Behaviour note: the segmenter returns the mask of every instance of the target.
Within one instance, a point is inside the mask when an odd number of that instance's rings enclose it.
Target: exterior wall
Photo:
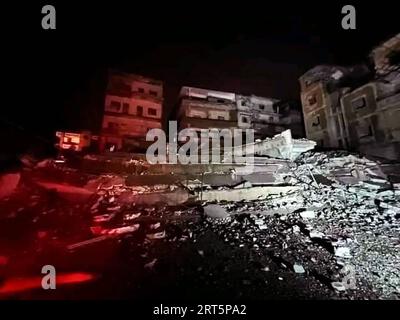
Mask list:
[[[102,150],[107,144],[115,144],[118,149],[133,143],[137,145],[141,143],[145,143],[145,137],[148,131],[154,128],[161,128],[162,111],[163,101],[163,85],[161,81],[147,78],[141,76],[116,72],[111,72],[109,76],[109,80],[105,102],[104,114],[102,126],[102,136],[100,140],[100,145]]]
[[[301,100],[303,108],[303,112],[305,128],[307,138],[316,141],[319,146],[330,146],[331,144],[328,130],[326,100],[325,90],[322,83],[315,83],[307,87],[306,91],[301,91]],[[306,88],[306,85],[303,84],[302,87]]]
[[[342,107],[344,112],[349,134],[351,146],[365,153],[388,158],[400,159],[400,93],[395,94],[379,100],[377,84],[373,82],[356,89],[342,98]]]
[[[271,136],[284,131],[283,127],[279,126],[281,116],[275,106],[276,101],[278,100],[255,96],[245,96],[237,95],[236,103],[238,112],[237,117],[237,126],[242,129],[246,129],[250,128],[254,129],[255,137],[261,137]]]
[[[188,87],[183,87],[180,94],[180,103],[178,115],[179,121],[179,130],[186,128],[200,129],[219,128],[235,128],[237,124],[237,115],[235,109],[235,95],[236,94]]]
[[[305,128],[307,138],[316,141],[319,146],[331,148],[346,148],[349,146],[348,133],[340,104],[340,98],[347,89],[345,88],[337,88],[329,90],[326,84],[318,82],[307,85],[305,83],[306,79],[302,79],[301,81],[302,85],[300,86],[306,90],[301,92],[301,100],[303,108],[303,112]]]

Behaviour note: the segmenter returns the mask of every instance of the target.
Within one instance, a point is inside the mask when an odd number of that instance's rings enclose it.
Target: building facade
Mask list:
[[[182,87],[179,97],[179,103],[177,116],[179,124],[179,130],[190,128],[196,130],[213,128],[234,130],[237,126],[236,102],[234,93],[225,92],[189,87]]]
[[[263,138],[277,134],[285,130],[285,128],[281,126],[281,115],[279,111],[278,100],[269,98],[261,97],[253,95],[250,96],[238,95],[236,96],[237,116],[237,126],[241,129],[253,129],[256,138]]]
[[[371,52],[371,57],[374,70],[370,70],[365,66],[346,68],[335,66],[318,66],[310,70],[300,77],[301,95],[305,128],[307,138],[314,140],[322,147],[335,148],[344,148],[352,150],[357,150],[366,154],[393,159],[400,159],[400,130],[400,62],[399,58],[400,48],[400,35],[396,35]]]
[[[400,52],[400,33],[372,51],[371,56],[374,64],[375,74],[374,78],[367,83],[344,95],[341,100],[342,109],[350,142],[351,147],[367,154],[390,159],[400,159],[400,62],[399,58]]]
[[[132,151],[133,150],[143,150],[148,144],[145,140],[146,135],[149,130],[162,127],[163,97],[163,83],[160,81],[135,75],[112,71],[109,73],[109,79],[106,93],[100,145],[102,150],[109,149]]]

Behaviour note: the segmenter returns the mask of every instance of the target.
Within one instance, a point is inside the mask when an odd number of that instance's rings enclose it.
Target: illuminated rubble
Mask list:
[[[294,161],[280,162],[287,169],[274,172],[280,183],[261,186],[245,183],[246,175],[239,175],[242,183],[222,185],[214,182],[223,180],[207,178],[208,183],[193,184],[177,179],[174,184],[126,185],[127,175],[110,174],[98,176],[88,175],[66,167],[55,169],[63,172],[63,183],[43,181],[44,174],[30,170],[21,174],[21,181],[14,195],[2,200],[2,207],[7,214],[3,218],[11,224],[22,217],[28,218],[34,242],[32,256],[57,248],[57,255],[66,256],[90,252],[116,245],[128,248],[127,260],[133,259],[145,276],[146,281],[150,281],[177,259],[181,265],[177,270],[180,277],[195,270],[200,282],[193,285],[209,288],[218,285],[220,290],[228,292],[240,282],[240,295],[274,295],[281,297],[290,296],[285,286],[294,286],[296,294],[302,297],[353,299],[399,298],[400,278],[400,189],[396,164],[380,163],[346,152],[307,152]],[[253,200],[219,201],[205,195],[217,192],[245,192],[260,192]],[[17,263],[15,253],[6,250],[1,246],[2,268],[9,271]],[[182,258],[194,251],[199,258]],[[81,201],[81,190],[85,190],[85,201]],[[35,170],[42,172],[50,168],[40,167]]]

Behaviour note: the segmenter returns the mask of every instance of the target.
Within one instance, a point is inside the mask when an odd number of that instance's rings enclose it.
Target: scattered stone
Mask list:
[[[293,268],[295,273],[301,274],[305,273],[305,270],[302,265],[298,264],[294,264]]]
[[[228,217],[229,217],[229,215],[226,210],[226,209],[222,207],[219,205],[213,204],[209,204],[204,207],[204,213],[208,216],[215,219],[224,219]]]

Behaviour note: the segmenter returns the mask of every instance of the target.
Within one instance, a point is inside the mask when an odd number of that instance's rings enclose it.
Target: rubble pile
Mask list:
[[[247,291],[248,296],[278,293],[282,296],[290,295],[294,286],[305,297],[344,299],[400,299],[400,185],[387,176],[379,163],[345,152],[308,152],[285,164],[288,170],[281,170],[283,184],[255,186],[244,179],[238,184],[220,186],[188,183],[141,185],[127,186],[125,176],[107,175],[86,177],[83,185],[78,186],[36,181],[30,182],[25,174],[14,195],[1,201],[7,225],[17,224],[22,217],[25,224],[30,219],[36,254],[48,248],[57,248],[58,255],[81,255],[82,265],[91,262],[99,249],[107,248],[108,242],[126,249],[121,265],[132,263],[137,272],[144,272],[143,281],[162,278],[166,270],[174,270],[202,288],[207,285],[217,292],[234,292],[238,282],[241,290],[257,288],[257,292]],[[0,262],[14,277],[13,264],[20,260],[4,249],[0,254]],[[29,207],[22,201],[28,193],[37,204],[28,210],[17,211],[18,207]],[[84,202],[76,202],[84,189],[89,195]],[[11,248],[8,237],[5,247]],[[70,197],[59,197],[64,192]],[[6,213],[8,205],[12,214]]]

